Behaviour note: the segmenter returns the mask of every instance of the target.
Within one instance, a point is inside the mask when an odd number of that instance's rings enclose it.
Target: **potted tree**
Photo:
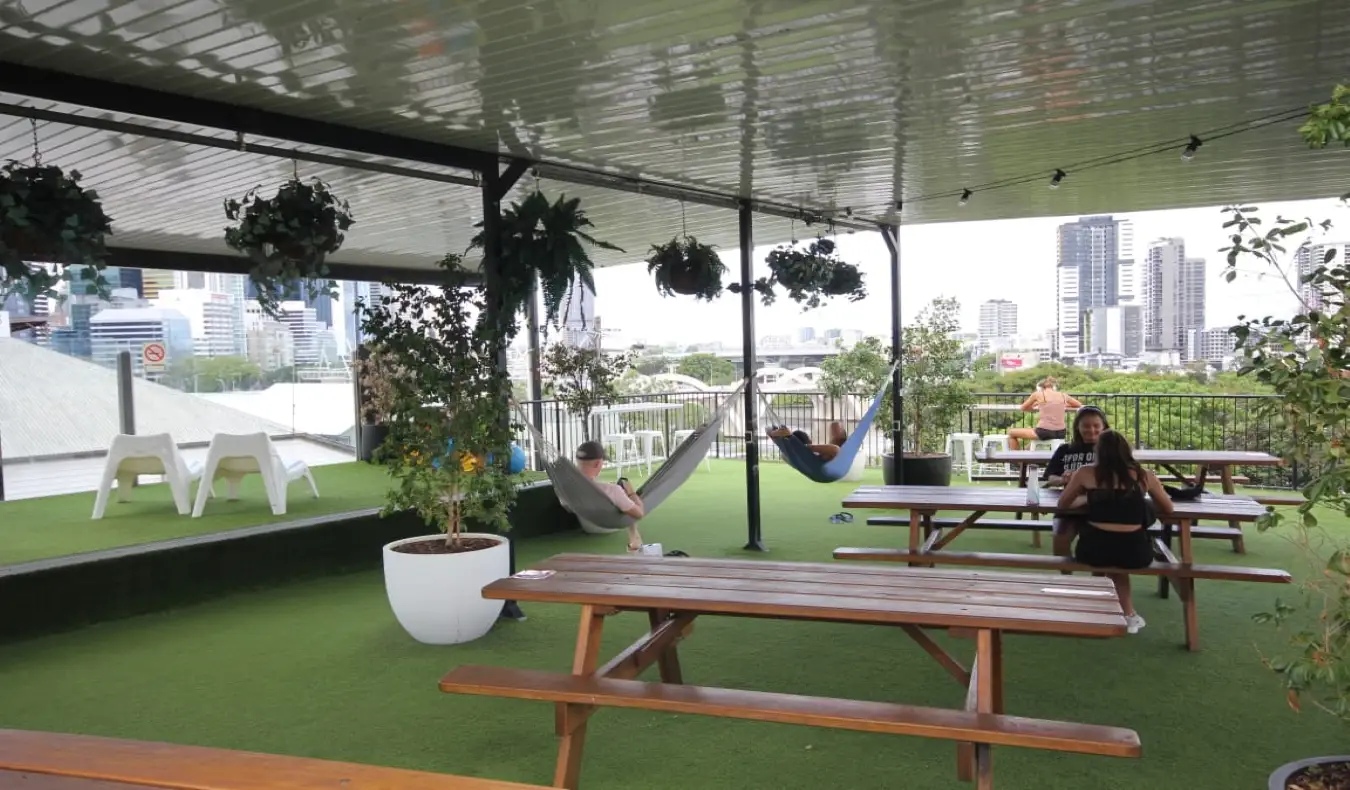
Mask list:
[[[617,354],[606,353],[598,349],[588,349],[557,342],[548,348],[541,361],[541,371],[557,399],[562,402],[569,412],[580,417],[583,425],[583,435],[586,439],[597,438],[591,436],[590,423],[591,414],[597,407],[611,405],[619,398],[619,383],[632,365],[637,353],[631,351]]]
[[[361,406],[362,422],[359,428],[358,458],[368,463],[375,460],[376,451],[383,445],[388,433],[388,423],[395,404],[393,384],[402,374],[390,355],[377,346],[363,347],[358,355],[354,365],[361,392]]]
[[[278,317],[281,301],[293,290],[304,287],[311,297],[323,294],[336,295],[336,283],[327,277],[326,256],[339,250],[353,221],[348,204],[334,196],[327,184],[317,178],[307,183],[294,176],[270,198],[259,197],[255,187],[240,200],[226,200],[225,215],[234,224],[225,230],[225,239],[228,246],[248,256],[253,263],[250,278],[256,286],[258,300],[264,312],[271,317]]]
[[[505,411],[512,390],[508,374],[497,366],[497,353],[509,340],[509,332],[478,317],[487,309],[481,288],[470,288],[458,256],[446,256],[444,285],[436,288],[400,285],[377,307],[362,306],[364,330],[401,374],[391,379],[387,445],[380,458],[394,479],[384,512],[416,511],[428,525],[446,533],[398,540],[383,547],[385,584],[389,602],[399,623],[418,641],[431,644],[456,644],[479,638],[489,630],[502,608],[501,602],[485,601],[479,593],[484,585],[510,574],[507,515],[517,492],[509,473],[512,428]],[[467,531],[473,524],[491,531]]]
[[[961,416],[973,402],[968,386],[969,362],[955,333],[959,330],[959,302],[953,298],[937,298],[919,314],[917,323],[904,329],[902,350],[903,418],[906,428],[903,460],[903,485],[951,485],[952,457],[943,450],[946,438],[959,424]],[[888,486],[897,483],[894,454],[883,455],[883,479]]]
[[[1254,207],[1225,208],[1231,244],[1227,249],[1228,281],[1235,279],[1240,262],[1252,259],[1274,272],[1302,304],[1300,313],[1289,321],[1268,317],[1231,328],[1244,359],[1241,375],[1251,376],[1282,395],[1270,403],[1271,416],[1290,439],[1290,457],[1307,475],[1301,489],[1305,501],[1292,514],[1271,509],[1257,524],[1262,531],[1288,523],[1294,532],[1294,542],[1309,561],[1311,571],[1300,579],[1301,603],[1277,600],[1271,611],[1255,614],[1255,621],[1273,624],[1290,634],[1289,652],[1279,656],[1262,656],[1263,663],[1281,678],[1290,707],[1298,712],[1306,702],[1343,722],[1350,722],[1350,542],[1341,534],[1322,530],[1318,516],[1329,511],[1350,517],[1350,359],[1350,262],[1338,260],[1336,246],[1316,247],[1305,237],[1330,228],[1331,222],[1278,218],[1267,227]],[[1269,790],[1345,790],[1350,787],[1350,754],[1297,760],[1278,768],[1269,778]],[[1350,87],[1337,85],[1330,103],[1316,106],[1299,131],[1310,147],[1321,148],[1338,141],[1350,147]]]
[[[503,310],[513,315],[520,311],[532,294],[534,277],[538,275],[544,300],[546,324],[558,327],[566,299],[574,283],[580,282],[594,292],[593,263],[587,245],[622,252],[620,248],[596,238],[585,230],[594,225],[580,206],[580,199],[561,196],[552,204],[537,190],[523,200],[502,211],[500,223],[500,251],[499,270],[504,298]],[[471,240],[470,249],[485,249],[486,242],[481,222],[476,225],[481,231]]]
[[[60,167],[43,164],[35,152],[34,164],[27,165],[11,160],[0,171],[0,277],[0,302],[9,292],[17,293],[30,300],[40,295],[55,296],[54,287],[60,281],[72,281],[72,269],[79,268],[87,291],[108,297],[108,285],[101,272],[106,268],[106,236],[111,235],[110,219],[103,211],[101,201],[95,190],[80,187],[81,173],[73,170],[67,174]],[[53,267],[31,266],[29,262],[45,262]]]
[[[782,287],[790,298],[802,305],[804,310],[817,308],[831,297],[842,296],[851,301],[859,301],[867,296],[863,276],[856,266],[845,262],[837,255],[835,241],[821,237],[802,246],[795,242],[775,247],[765,259],[770,269],[770,276],[759,278],[748,286],[742,283],[731,283],[727,289],[738,294],[747,286],[760,293],[763,304],[770,305],[776,300],[776,287]]]
[[[722,278],[727,270],[713,246],[700,243],[695,237],[687,235],[682,238],[677,237],[662,245],[654,245],[647,260],[649,273],[653,275],[659,292],[664,296],[679,294],[693,296],[710,302],[720,296],[723,288]]]

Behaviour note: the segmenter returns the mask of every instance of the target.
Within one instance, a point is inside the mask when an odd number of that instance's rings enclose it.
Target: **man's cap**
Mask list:
[[[605,453],[603,445],[597,441],[586,441],[579,445],[576,451],[575,456],[576,460],[584,461],[601,460],[605,460]]]

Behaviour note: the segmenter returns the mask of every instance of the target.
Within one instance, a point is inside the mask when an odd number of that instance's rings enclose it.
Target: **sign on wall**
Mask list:
[[[142,367],[145,373],[156,373],[163,372],[165,368],[166,348],[162,342],[147,342],[142,345]]]

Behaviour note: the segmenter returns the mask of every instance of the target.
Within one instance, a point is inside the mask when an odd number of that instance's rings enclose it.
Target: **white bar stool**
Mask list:
[[[664,432],[657,430],[635,430],[633,435],[640,445],[640,454],[641,460],[646,466],[647,475],[651,476],[651,467],[652,461],[655,456],[655,446],[659,441],[663,459],[668,453]]]
[[[975,448],[980,440],[980,433],[953,433],[948,436],[946,444],[946,453],[952,456],[953,462],[953,471],[963,466],[969,480],[974,474],[974,458]],[[956,445],[960,445],[960,455],[956,451]]]
[[[1008,450],[1010,437],[1004,434],[985,435],[981,441],[983,453],[987,454],[993,451],[1004,452]],[[997,463],[989,464],[980,464],[979,474],[1001,475],[1006,474],[1011,476],[1012,472],[1010,465],[1003,463]]]
[[[1030,445],[1030,450],[1040,450],[1047,449],[1051,452],[1053,452],[1066,442],[1062,439],[1055,439],[1051,440],[1033,440]]]
[[[603,441],[607,448],[613,448],[613,454],[611,458],[616,467],[616,480],[623,476],[623,469],[629,458],[640,459],[636,436],[632,433],[612,433],[604,436]]]
[[[672,432],[672,442],[678,447],[696,432],[692,429],[683,429]],[[705,470],[710,472],[711,468],[709,456],[709,451],[705,451],[703,459]]]

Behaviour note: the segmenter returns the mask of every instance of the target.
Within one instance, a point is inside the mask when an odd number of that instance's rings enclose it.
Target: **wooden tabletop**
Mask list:
[[[19,790],[141,790],[145,788],[170,788],[177,790],[401,790],[542,790],[540,786],[359,764],[220,749],[69,734],[0,729],[0,788]]]
[[[555,571],[545,579],[505,578],[483,588],[484,598],[522,601],[585,604],[628,609],[661,609],[686,613],[986,629],[1096,637],[1118,636],[1124,633],[1123,614],[1110,581],[1101,578],[1005,572],[739,560],[601,555],[561,554],[533,567]]]
[[[1062,509],[1058,506],[1059,490],[1039,489],[1039,505],[1033,506],[1027,504],[1027,489],[966,486],[861,486],[842,501],[845,508],[905,509],[931,512],[941,510],[1001,512],[1041,512],[1061,514],[1080,514],[1082,510]],[[1174,513],[1161,519],[1165,521],[1190,520],[1256,521],[1267,509],[1248,497],[1204,494],[1199,500],[1174,502]]]
[[[1151,464],[1202,465],[1211,467],[1228,466],[1276,466],[1284,464],[1282,459],[1264,452],[1205,450],[1135,449],[1134,456],[1138,462]],[[976,454],[977,459],[988,463],[1045,464],[1051,459],[1052,452],[1043,450],[995,450]]]

